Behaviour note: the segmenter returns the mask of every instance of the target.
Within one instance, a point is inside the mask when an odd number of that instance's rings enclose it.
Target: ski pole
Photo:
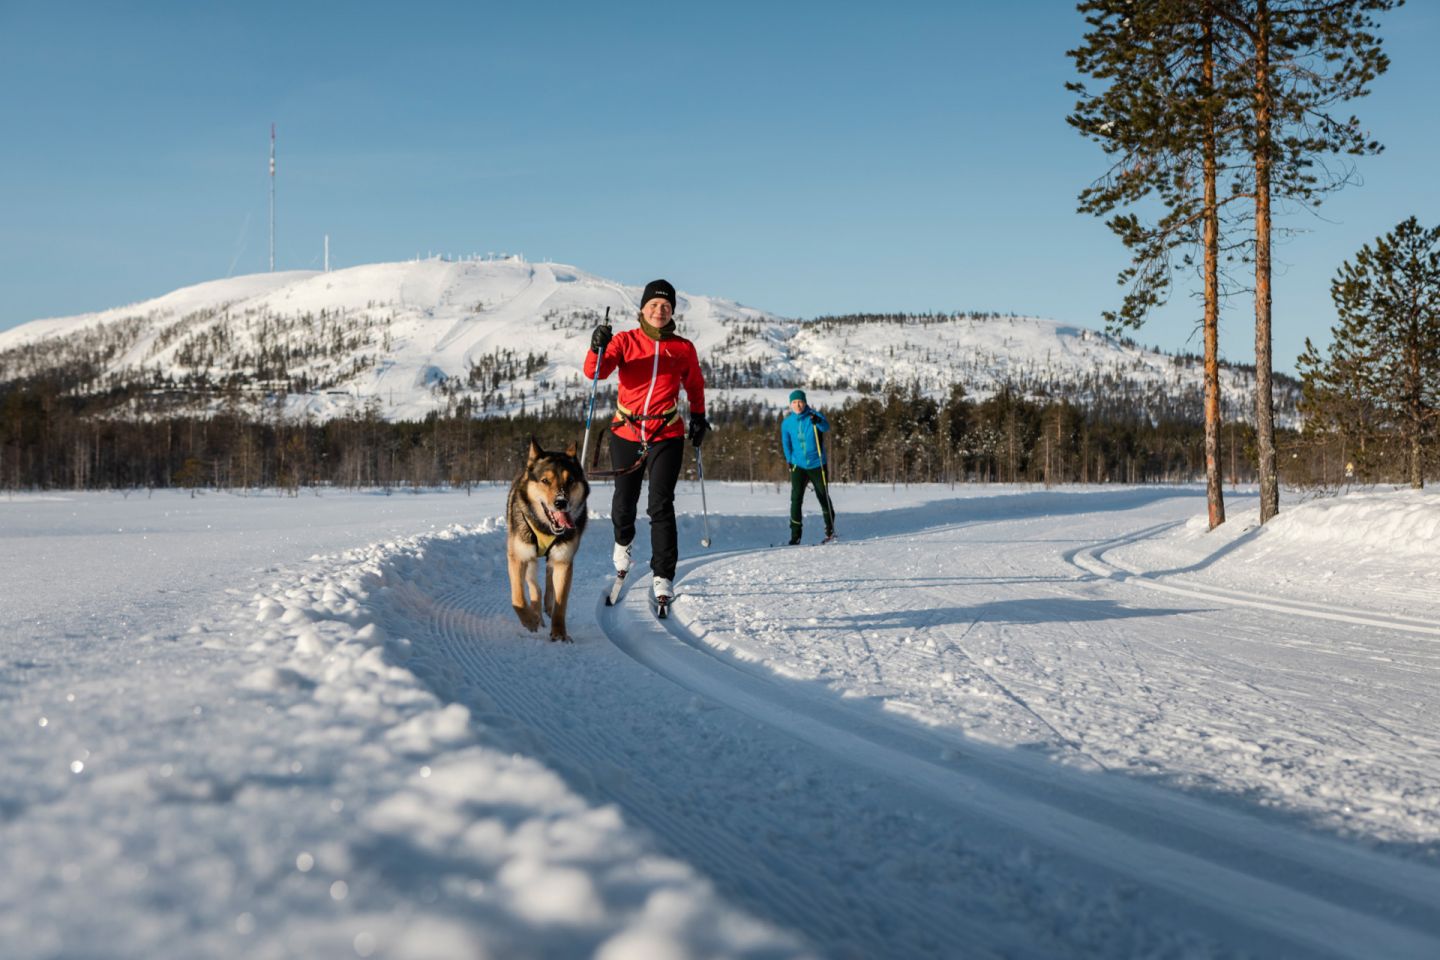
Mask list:
[[[702,498],[702,518],[703,536],[701,540],[701,547],[709,548],[712,542],[708,526],[708,508],[706,500],[703,471],[703,462],[700,449],[697,445],[694,450],[697,472]]]
[[[829,504],[832,525],[834,513],[833,502],[830,497],[824,450],[816,421],[812,418],[811,423],[816,442],[817,450],[821,460],[820,469],[824,490],[825,502]]]
[[[580,461],[582,465],[586,462],[590,437],[591,422],[595,405],[596,395],[598,391],[598,379],[601,360],[601,354],[597,354],[594,376],[592,380],[592,390],[585,425],[585,432]],[[603,324],[607,326],[611,308],[607,307]]]

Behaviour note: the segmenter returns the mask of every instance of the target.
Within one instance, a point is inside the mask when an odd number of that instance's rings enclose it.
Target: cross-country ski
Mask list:
[[[606,606],[612,606],[617,603],[623,590],[626,577],[626,571],[619,571],[614,574],[612,583],[606,595],[605,602]]]

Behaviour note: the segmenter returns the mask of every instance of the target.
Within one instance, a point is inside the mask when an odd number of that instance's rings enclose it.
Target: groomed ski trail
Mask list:
[[[603,590],[587,604],[584,585],[607,581],[599,552],[583,553],[570,613],[578,644],[564,648],[521,630],[493,573],[498,535],[479,535],[448,561],[480,572],[469,585],[429,599],[429,628],[416,647],[427,677],[442,695],[468,704],[481,724],[514,734],[514,748],[548,762],[580,791],[617,804],[629,820],[650,830],[666,850],[708,875],[728,898],[759,916],[802,933],[826,955],[1105,955],[1193,951],[1282,955],[1430,957],[1440,952],[1439,886],[1433,869],[1125,776],[1091,773],[1105,765],[1038,711],[1033,715],[1085,761],[1077,771],[1022,751],[985,746],[842,700],[822,684],[778,677],[767,667],[717,648],[693,630],[685,611],[686,577],[755,552],[747,548],[683,560],[672,619],[658,622],[648,610],[649,577],[632,571],[616,608],[605,607]],[[1134,582],[1085,568],[1111,544],[1169,525],[1138,525],[1133,533],[1068,551],[1072,574],[1006,571],[1058,597],[1135,592]],[[914,614],[945,598],[942,587],[914,590]],[[994,516],[930,530],[942,533],[1013,520],[1003,509]],[[873,549],[886,538],[856,534],[838,549]],[[959,644],[976,624],[959,630],[933,618],[932,626]],[[991,674],[990,680],[1026,710],[1026,697]],[[1096,501],[1101,510],[1125,510],[1124,497]]]
[[[579,792],[619,805],[627,819],[656,835],[665,853],[681,858],[709,877],[730,902],[807,938],[824,956],[903,956],[1030,957],[1148,953],[1211,944],[1202,936],[1156,929],[1127,904],[1116,904],[1112,890],[1033,858],[1022,839],[997,834],[984,823],[957,824],[955,807],[884,775],[874,776],[794,738],[794,734],[687,691],[606,643],[582,600],[571,598],[572,645],[553,644],[520,628],[495,578],[479,576],[472,585],[406,601],[408,610],[425,612],[411,667],[443,696],[468,705],[476,721],[557,771]],[[428,561],[455,570],[491,570],[487,555],[504,547],[499,535],[490,534],[432,546]],[[638,629],[664,629],[648,610],[649,577],[631,573],[619,606],[639,605]],[[594,582],[605,568],[593,555],[576,583]],[[594,614],[604,612],[603,595],[592,598]]]
[[[945,738],[847,706],[819,685],[777,678],[769,668],[710,647],[687,626],[683,613],[659,624],[627,596],[601,620],[609,639],[632,658],[700,696],[719,702],[844,761],[920,791],[955,810],[957,820],[991,824],[1067,858],[1080,875],[1092,869],[1100,881],[1163,894],[1152,906],[1164,913],[1185,915],[1195,928],[1231,930],[1225,940],[1242,950],[1283,955],[1429,957],[1440,955],[1440,877],[1433,869],[1376,855],[1357,846],[1281,826],[1176,792],[1115,777],[1091,775],[1005,750]],[[1205,599],[1222,599],[1280,613],[1297,613],[1416,632],[1434,632],[1404,618],[1367,617],[1250,595],[1172,588]],[[1065,557],[1085,572],[1075,581],[1093,586],[1095,576],[1160,589],[1167,587],[1103,564],[1105,549],[1174,526],[1167,522],[1068,553]],[[747,551],[682,560],[676,578]],[[1051,727],[1062,743],[1070,738]]]
[[[516,731],[515,749],[538,756],[580,790],[618,804],[629,819],[656,834],[666,849],[706,873],[732,900],[781,925],[804,933],[828,955],[839,949],[863,956],[1042,956],[1026,943],[1032,935],[996,925],[996,919],[955,911],[948,897],[968,861],[963,854],[942,858],[951,862],[940,875],[932,865],[916,871],[937,883],[900,882],[847,857],[844,849],[857,838],[835,828],[833,804],[853,803],[849,827],[882,832],[893,844],[940,844],[948,828],[936,820],[913,823],[871,808],[873,785],[858,785],[828,763],[804,773],[813,763],[783,737],[750,722],[736,729],[734,719],[654,678],[628,659],[610,657],[607,646],[582,640],[567,648],[544,642],[543,633],[518,640],[508,599],[485,584],[437,597],[431,622],[436,654],[459,669],[447,679],[481,722]],[[712,717],[715,730],[700,739],[721,741],[714,754],[694,754],[695,743],[673,741],[668,711]],[[659,624],[648,608],[649,577],[630,574],[620,604],[640,604],[647,624]],[[664,698],[638,720],[629,707],[637,693]],[[786,842],[781,836],[797,822],[810,831],[810,843]],[[742,787],[742,794],[727,798],[698,792],[727,782]],[[829,795],[819,807],[806,802],[799,779]],[[1035,894],[1022,877],[1010,897],[1020,901]],[[725,751],[724,738],[743,737],[743,751]],[[553,657],[574,657],[569,669],[555,671]],[[766,783],[780,786],[767,797]],[[554,683],[536,685],[537,675]],[[824,782],[839,773],[844,781]]]

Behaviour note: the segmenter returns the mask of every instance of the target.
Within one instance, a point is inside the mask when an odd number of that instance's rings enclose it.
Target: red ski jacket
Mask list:
[[[678,392],[683,385],[692,413],[704,414],[704,381],[695,347],[688,339],[672,334],[659,340],[651,339],[639,327],[614,334],[599,362],[599,379],[606,379],[618,369],[618,409],[610,427],[616,435],[631,441],[651,442],[685,435],[685,425],[678,412]],[[587,378],[595,377],[596,357],[592,350],[586,353],[583,370]]]

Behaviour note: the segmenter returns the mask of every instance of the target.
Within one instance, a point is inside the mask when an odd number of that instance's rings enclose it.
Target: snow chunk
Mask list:
[[[463,705],[453,703],[445,707],[421,714],[390,731],[386,739],[397,751],[413,756],[428,756],[441,750],[462,747],[474,742],[475,735],[471,725],[470,711]]]
[[[264,666],[243,677],[239,683],[242,688],[257,691],[301,690],[312,689],[315,684],[297,671],[287,667]]]

